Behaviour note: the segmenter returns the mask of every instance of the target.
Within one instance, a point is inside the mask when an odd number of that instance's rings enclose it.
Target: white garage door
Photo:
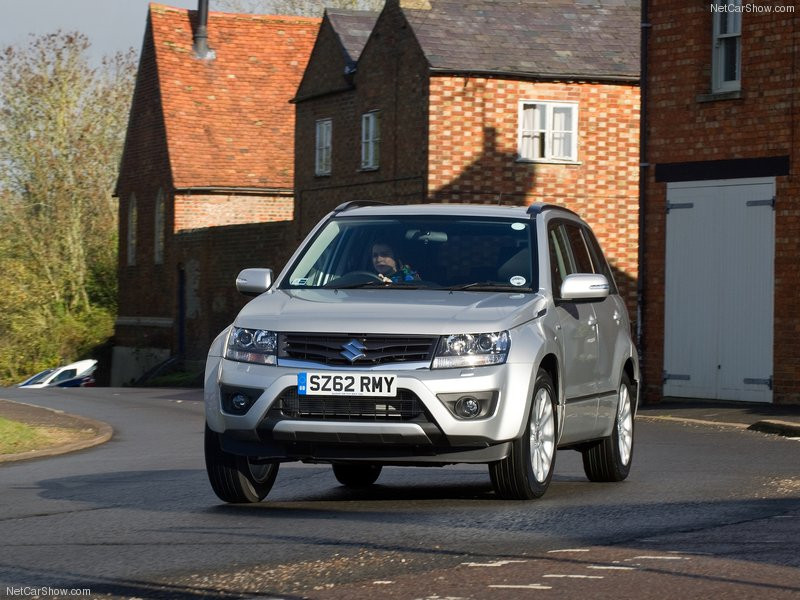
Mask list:
[[[664,396],[771,402],[773,365],[774,211],[775,179],[770,178],[678,183],[668,184],[667,195],[664,367]]]

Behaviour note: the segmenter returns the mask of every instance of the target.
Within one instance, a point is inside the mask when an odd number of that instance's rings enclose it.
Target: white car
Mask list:
[[[63,385],[67,382],[81,378],[89,377],[95,371],[97,364],[97,360],[89,359],[79,361],[59,367],[42,371],[22,382],[16,387],[25,388],[35,388],[58,387]],[[75,382],[75,387],[80,387],[83,385],[79,382]]]

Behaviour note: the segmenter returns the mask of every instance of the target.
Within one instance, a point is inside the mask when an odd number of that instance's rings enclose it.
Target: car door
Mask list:
[[[588,228],[583,227],[582,232],[590,254],[595,273],[604,275],[609,283],[609,296],[593,303],[594,308],[597,319],[598,343],[599,347],[596,377],[600,395],[616,394],[619,384],[617,371],[619,366],[620,358],[616,356],[616,349],[621,336],[628,338],[630,325],[627,315],[627,309],[622,299],[619,295],[611,270],[593,233]]]
[[[560,288],[564,278],[570,274],[592,272],[591,262],[587,250],[581,251],[578,245],[573,253],[568,227],[573,225],[564,221],[554,221],[548,225],[548,240],[550,259],[551,290],[554,299],[563,359],[563,381],[565,393],[565,411],[561,443],[567,443],[589,437],[595,432],[598,405],[596,376],[598,355],[597,319],[592,302],[575,302],[561,299]]]

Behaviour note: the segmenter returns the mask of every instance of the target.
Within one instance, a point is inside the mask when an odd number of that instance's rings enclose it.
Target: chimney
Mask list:
[[[208,24],[209,0],[198,0],[197,23],[193,38],[193,47],[196,58],[211,60],[215,58],[215,54],[213,50],[208,47],[208,35],[207,28]]]

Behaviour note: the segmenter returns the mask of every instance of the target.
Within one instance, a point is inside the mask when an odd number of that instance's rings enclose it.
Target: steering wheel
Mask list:
[[[354,271],[351,271],[345,274],[343,277],[358,276],[365,276],[373,280],[382,281],[380,277],[375,273],[369,271],[363,270],[358,270]]]

